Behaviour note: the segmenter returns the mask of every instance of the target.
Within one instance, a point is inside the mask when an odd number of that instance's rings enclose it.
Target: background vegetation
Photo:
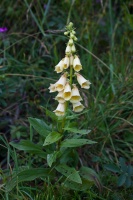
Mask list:
[[[77,0],[73,1],[69,0],[58,1],[54,0],[20,0],[16,1],[12,0],[3,0],[0,4],[0,26],[9,28],[6,33],[0,33],[0,147],[1,169],[1,199],[33,199],[37,200],[46,199],[90,199],[128,200],[133,199],[133,182],[132,178],[133,170],[133,101],[133,2],[129,0],[91,0],[83,1]],[[89,79],[92,84],[90,90],[82,92],[87,111],[78,121],[78,126],[93,130],[87,136],[98,143],[94,145],[88,145],[78,150],[82,161],[86,165],[94,169],[99,175],[103,185],[103,189],[101,194],[95,186],[90,186],[90,190],[85,192],[71,191],[65,189],[57,183],[51,183],[47,180],[46,186],[42,180],[38,179],[31,182],[18,184],[12,191],[6,192],[5,187],[12,174],[12,170],[17,169],[21,166],[26,166],[34,165],[35,167],[44,166],[44,160],[37,157],[21,151],[17,151],[10,146],[8,142],[15,141],[19,141],[30,137],[29,132],[30,128],[28,120],[28,117],[36,117],[42,119],[49,120],[41,106],[45,107],[52,111],[58,105],[53,99],[53,95],[49,94],[48,88],[50,83],[55,82],[58,78],[53,68],[64,55],[67,40],[63,33],[64,28],[69,21],[73,22],[76,29],[78,39],[77,46],[79,55],[84,69],[83,74],[86,79]],[[39,141],[38,134],[34,132],[34,142]]]

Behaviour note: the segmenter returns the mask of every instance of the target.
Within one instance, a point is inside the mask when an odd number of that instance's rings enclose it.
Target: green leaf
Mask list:
[[[51,132],[46,138],[44,142],[43,146],[49,145],[61,139],[62,138],[62,134],[57,132]]]
[[[127,174],[128,172],[129,176],[133,176],[133,166],[129,165],[128,164]]]
[[[116,173],[120,173],[120,168],[117,166],[113,164],[107,164],[103,166],[105,167],[104,168],[112,172]]]
[[[38,155],[41,157],[46,159],[46,155],[48,155],[42,150],[42,146],[38,145],[39,144],[34,144],[34,143],[28,140],[22,140],[18,143],[12,142],[10,142],[10,145],[19,150],[21,150],[31,153]]]
[[[73,133],[78,133],[82,135],[85,135],[91,132],[91,130],[88,130],[84,129],[80,130],[76,128],[72,128],[66,127],[63,129],[69,131]]]
[[[96,142],[86,139],[68,139],[64,140],[61,144],[61,147],[77,147],[82,146],[88,144],[95,144]]]
[[[126,160],[123,158],[121,156],[119,160],[120,164],[121,170],[126,173],[128,168],[126,164]]]
[[[55,151],[54,153],[50,154],[47,155],[47,162],[49,167],[51,167],[53,163],[54,162],[55,162],[60,153],[59,151]]]
[[[51,129],[50,128],[44,121],[36,118],[33,118],[29,117],[28,119],[30,123],[33,127],[41,136],[46,137],[49,133]]]
[[[71,189],[72,190],[82,191],[86,191],[87,189],[91,188],[92,184],[92,182],[85,180],[87,179],[82,179],[82,184],[77,183],[69,180],[67,180],[62,184],[63,186]]]
[[[58,121],[58,117],[55,115],[56,114],[47,109],[45,109],[46,111],[46,115],[50,117],[53,121]]]
[[[78,171],[75,170],[75,168],[72,168],[64,164],[61,164],[57,166],[56,165],[55,169],[62,174],[67,177],[67,179],[71,180],[72,181],[77,183],[82,184],[82,181],[78,172]]]
[[[93,169],[86,167],[81,167],[80,171],[80,175],[85,179],[92,182],[98,187],[101,192],[102,189],[102,185],[100,179],[98,175]]]
[[[132,181],[130,176],[127,176],[125,183],[125,185],[127,188],[131,186],[132,185]]]
[[[126,179],[126,177],[127,177],[125,173],[123,174],[121,174],[118,179],[117,184],[119,187],[123,185],[125,183]]]
[[[15,187],[18,183],[26,181],[31,181],[36,179],[37,178],[46,177],[50,177],[53,175],[49,173],[52,171],[49,169],[40,168],[34,169],[36,168],[29,168],[31,169],[26,169],[20,172],[16,173],[13,174],[11,178],[7,183],[6,186],[6,191],[9,192]]]

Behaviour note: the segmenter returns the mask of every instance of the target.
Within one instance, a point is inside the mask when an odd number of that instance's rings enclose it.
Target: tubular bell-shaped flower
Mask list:
[[[55,84],[56,86],[56,90],[59,92],[63,90],[66,83],[66,76],[67,76],[65,72]]]
[[[65,104],[63,103],[59,103],[56,109],[57,110],[52,111],[55,112],[56,115],[59,116],[63,116],[65,113]]]
[[[81,112],[84,108],[84,106],[79,102],[75,103],[73,105],[73,111],[76,112]]]
[[[91,84],[88,79],[87,81],[83,76],[78,73],[75,73],[77,77],[77,80],[81,87],[81,88],[88,89],[90,88],[90,84]]]
[[[63,70],[64,63],[64,59],[63,59],[55,66],[55,70],[57,73],[61,73]]]
[[[56,100],[60,103],[64,103],[65,101],[63,94],[64,94],[64,91],[60,91],[62,92],[59,92],[55,98],[55,100]]]
[[[54,84],[50,84],[50,87],[48,88],[50,91],[50,93],[58,91],[56,89],[56,85]]]
[[[79,56],[75,56],[73,63],[73,67],[76,72],[79,72],[82,68],[82,64],[81,66],[80,59],[77,57]]]
[[[81,97],[79,91],[75,84],[73,84],[73,88],[72,89],[70,102],[73,103],[77,103],[83,99]]]
[[[64,64],[63,68],[66,69],[69,67],[69,56],[65,56],[64,60]]]
[[[68,44],[65,51],[66,54],[69,55],[71,54],[71,46]]]
[[[67,82],[64,89],[64,98],[66,101],[70,100],[71,96],[71,88],[69,83]]]

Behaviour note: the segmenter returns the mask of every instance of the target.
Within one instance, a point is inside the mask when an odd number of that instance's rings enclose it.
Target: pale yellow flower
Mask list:
[[[81,88],[88,89],[90,88],[90,84],[91,84],[88,79],[87,81],[83,76],[78,73],[74,73],[76,74],[78,83],[81,85]]]
[[[69,60],[70,62],[70,66],[73,66],[73,62],[74,58],[72,54],[69,59],[71,60]]]
[[[55,70],[54,71],[58,72],[56,73],[61,73],[63,70],[64,63],[64,59],[63,59],[55,66]]]
[[[66,48],[65,52],[67,55],[71,54],[71,48],[69,44],[68,44]]]
[[[50,93],[58,91],[56,89],[56,85],[54,84],[50,84],[50,87],[48,88],[50,91]]]
[[[73,44],[73,39],[69,39],[69,43],[68,41],[69,46],[72,46]]]
[[[63,94],[64,94],[64,90],[60,92],[59,92],[55,98],[55,100],[56,100],[60,103],[64,103],[65,101]]]
[[[75,84],[73,84],[73,88],[72,89],[70,102],[73,103],[77,103],[83,99],[81,97],[79,91]]]
[[[64,88],[64,98],[66,101],[70,100],[71,96],[71,88],[69,83],[67,82]]]
[[[76,72],[79,72],[82,68],[82,64],[81,66],[80,59],[77,57],[79,56],[75,56],[73,63],[73,67]]]
[[[71,52],[74,53],[76,52],[76,49],[74,43],[71,48]]]
[[[67,69],[69,66],[69,57],[67,56],[65,56],[64,61],[64,69]]]
[[[56,109],[57,110],[52,111],[55,112],[56,115],[59,116],[63,116],[65,113],[65,104],[63,103],[59,103]]]
[[[84,108],[84,107],[79,101],[78,103],[74,103],[73,106],[73,111],[76,112],[81,112]]]
[[[65,72],[55,84],[57,92],[58,91],[59,92],[63,90],[66,83],[66,74]]]

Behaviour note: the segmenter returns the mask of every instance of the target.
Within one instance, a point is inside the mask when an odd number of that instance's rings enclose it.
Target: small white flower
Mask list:
[[[74,58],[71,54],[70,58],[69,62],[70,60],[70,66],[73,66],[73,62]]]
[[[84,108],[84,107],[79,101],[78,103],[74,103],[73,106],[73,111],[76,112],[81,112]]]
[[[66,101],[70,100],[71,96],[71,88],[69,83],[67,82],[64,89],[64,98]]]
[[[83,76],[78,73],[74,73],[77,75],[77,80],[78,82],[81,86],[81,88],[88,89],[90,88],[90,84],[91,84],[88,79],[87,81]]]
[[[66,48],[65,52],[67,55],[71,54],[71,48],[69,44],[68,44]]]
[[[71,48],[71,52],[74,53],[76,52],[76,49],[74,43]]]
[[[55,70],[54,71],[58,72],[56,73],[61,73],[63,70],[64,63],[64,59],[63,59],[55,66]]]
[[[59,103],[56,109],[57,110],[52,111],[55,112],[56,115],[59,116],[63,116],[65,113],[65,104],[63,103]]]
[[[59,92],[57,96],[55,97],[55,101],[56,100],[60,103],[64,103],[65,101],[63,94],[64,94],[64,91],[60,91],[62,92]]]
[[[70,102],[73,103],[77,103],[83,99],[81,97],[79,91],[75,84],[73,84],[73,88],[72,89]]]
[[[76,72],[79,72],[82,68],[82,64],[81,66],[80,59],[77,57],[79,56],[75,56],[73,63],[73,67]]]
[[[64,60],[64,64],[63,68],[66,69],[69,67],[69,57],[67,56],[65,56]]]
[[[58,91],[59,92],[63,90],[66,83],[66,74],[65,72],[55,84],[57,92]]]
[[[50,93],[58,91],[56,89],[56,85],[54,84],[50,84],[50,87],[48,88],[50,91]]]

